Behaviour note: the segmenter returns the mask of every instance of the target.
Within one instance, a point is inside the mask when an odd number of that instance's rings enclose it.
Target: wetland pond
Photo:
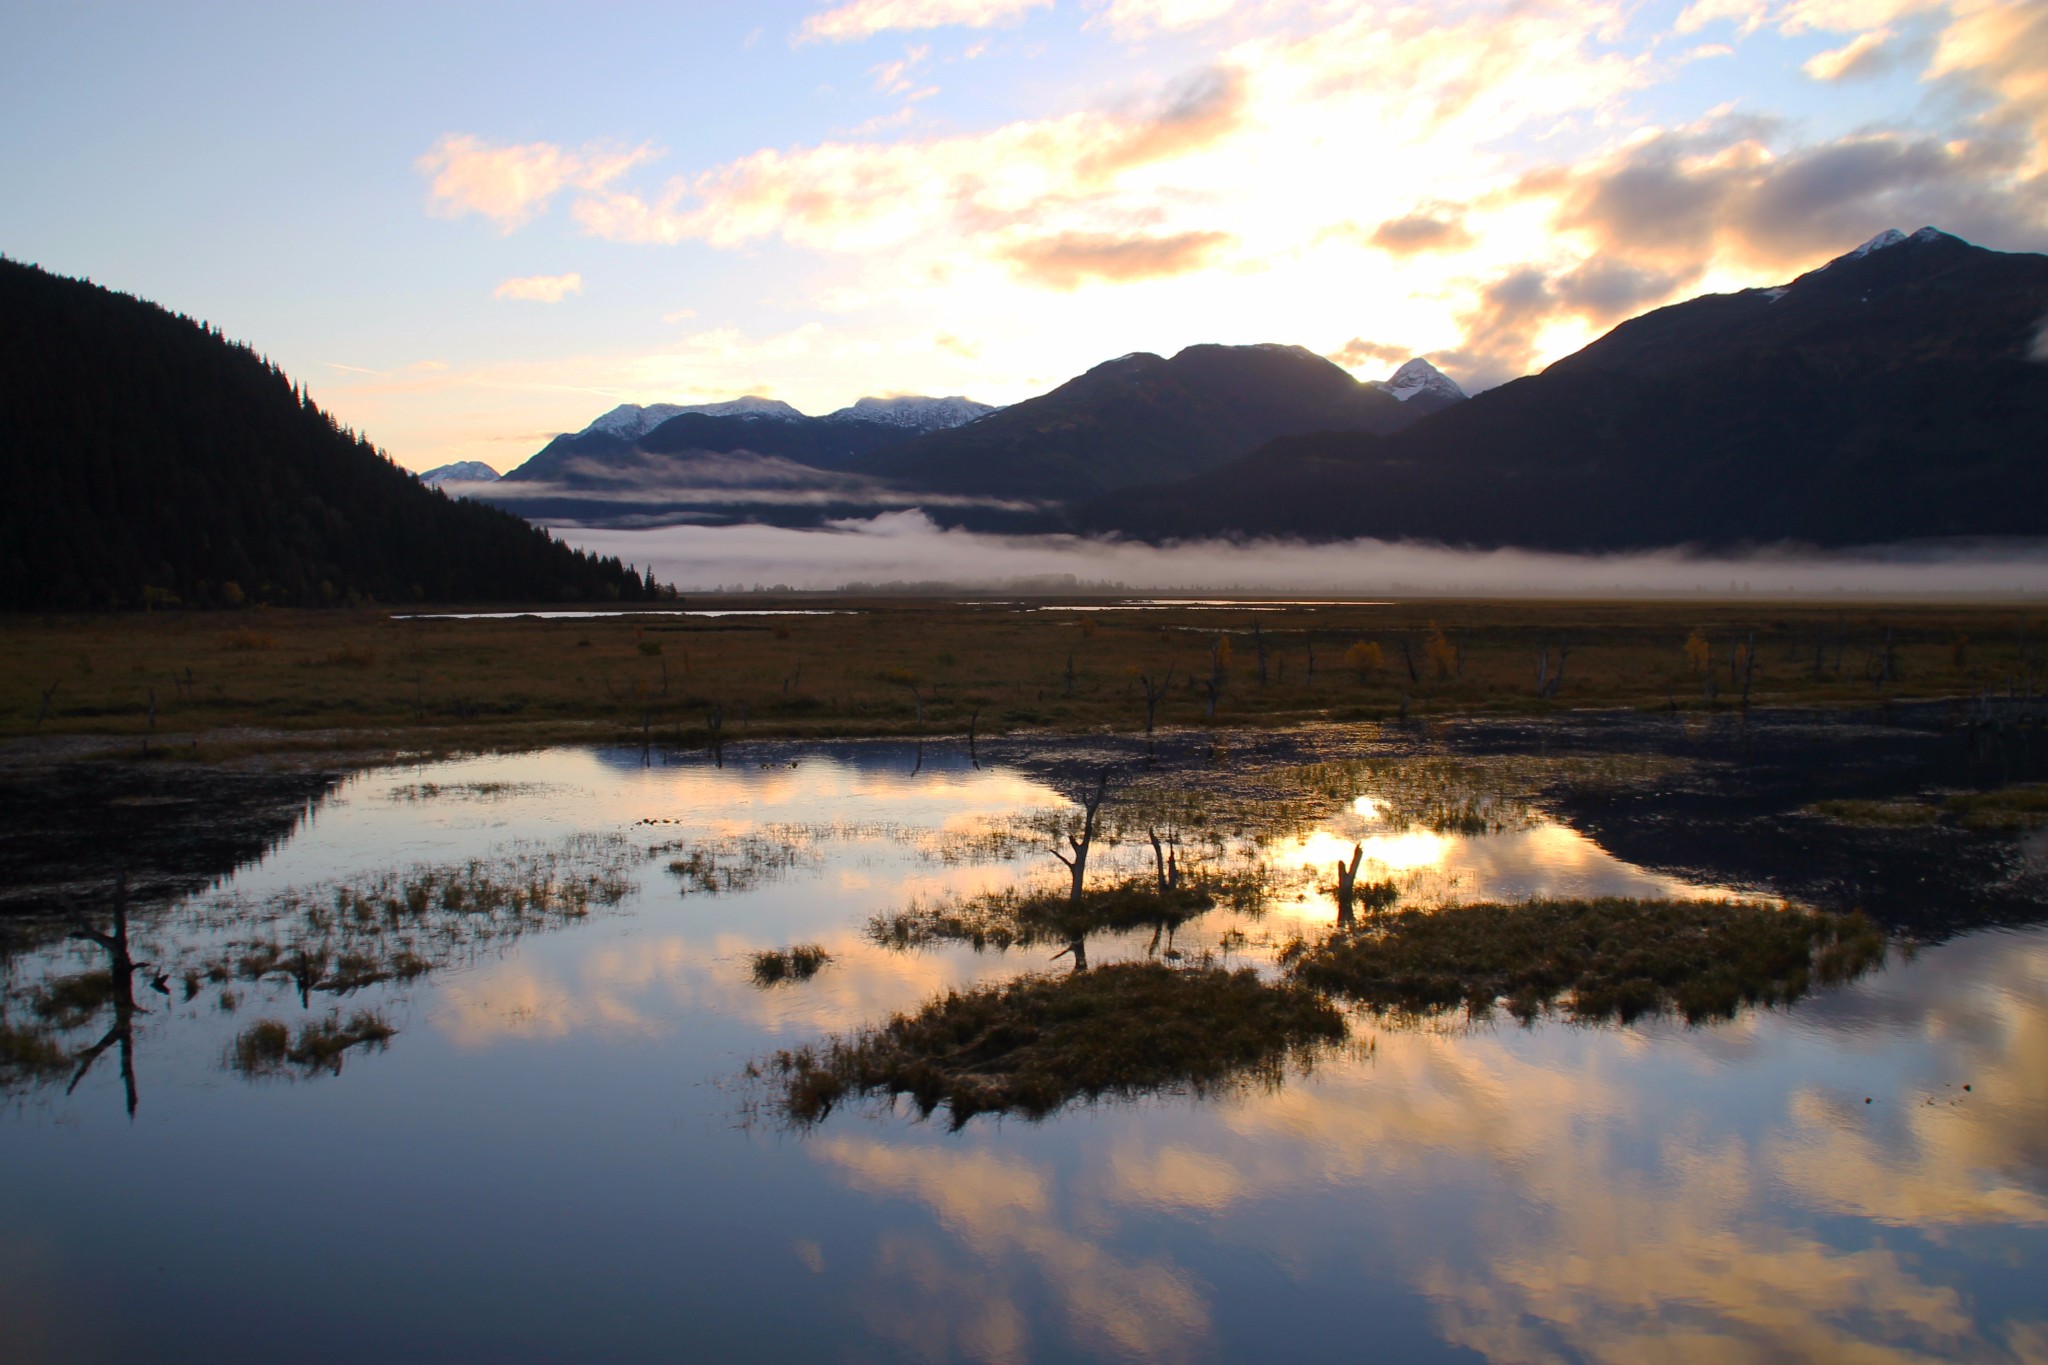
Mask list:
[[[1698,721],[1633,716],[1161,738],[726,745],[722,755],[572,748],[321,775],[236,842],[129,837],[172,811],[189,826],[233,774],[107,763],[103,803],[0,802],[17,900],[0,981],[0,1359],[353,1360],[2048,1360],[2048,862],[2037,728],[1982,730],[1899,715]],[[1584,942],[1479,982],[1402,957],[1473,906]],[[1744,914],[1760,925],[1827,924],[1752,977],[1678,978],[1660,963]],[[1077,842],[1089,842],[1084,899],[1070,897]]]

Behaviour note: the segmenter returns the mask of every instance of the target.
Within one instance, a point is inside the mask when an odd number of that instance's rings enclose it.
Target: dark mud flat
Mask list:
[[[340,771],[87,760],[52,766],[0,770],[0,935],[26,921],[64,912],[71,897],[102,894],[116,878],[126,875],[134,898],[149,902],[191,893],[256,858],[289,836],[312,804],[324,799],[347,775]]]
[[[1791,897],[1831,911],[1861,910],[1886,926],[1929,939],[1980,927],[2038,922],[2048,915],[2048,852],[2041,833],[1989,832],[1935,820],[1916,826],[1864,826],[1822,818],[1810,810],[1819,801],[1887,801],[1982,791],[2048,778],[2048,732],[2032,716],[1993,725],[1963,723],[1945,703],[1856,712],[1759,711],[1710,717],[1582,712],[1544,721],[1463,721],[1444,727],[1443,742],[1454,751],[1471,755],[1659,754],[1685,764],[1670,780],[1651,787],[1593,788],[1560,786],[1543,794],[1554,814],[1624,859],[1667,874]]]

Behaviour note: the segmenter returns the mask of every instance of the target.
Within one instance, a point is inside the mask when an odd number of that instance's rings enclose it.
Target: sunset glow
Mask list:
[[[757,392],[820,413],[871,393],[924,392],[1011,403],[1119,353],[1212,341],[1301,343],[1370,379],[1421,353],[1473,389],[1536,369],[1629,315],[1677,297],[1782,281],[1884,228],[1933,224],[2000,250],[2048,246],[2041,182],[2048,19],[2023,0],[1706,0],[1690,3],[1165,3],[1161,0],[852,0],[838,5],[610,7],[568,23],[545,9],[495,15],[487,37],[450,18],[410,32],[376,11],[215,13],[199,23],[140,15],[122,23],[54,10],[23,17],[5,57],[9,127],[40,132],[7,143],[0,241],[12,255],[163,299],[264,343],[323,402],[416,469],[472,457],[503,469],[618,402],[703,401]],[[323,131],[342,84],[380,93],[346,135]],[[215,92],[204,104],[166,98],[170,71]],[[102,54],[90,69],[43,59],[79,42]],[[162,59],[169,46],[207,67],[195,76]],[[621,77],[624,51],[662,60]]]

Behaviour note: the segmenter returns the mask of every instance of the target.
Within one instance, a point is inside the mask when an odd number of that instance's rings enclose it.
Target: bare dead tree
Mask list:
[[[914,682],[907,682],[903,684],[912,696],[915,708],[915,719],[917,724],[921,726],[924,722],[927,699],[919,685]]]
[[[108,954],[114,1021],[108,1030],[95,1044],[82,1053],[66,1093],[74,1093],[99,1057],[109,1048],[118,1044],[127,1112],[132,1119],[138,1100],[133,1054],[133,1023],[135,1014],[149,1012],[136,1005],[133,993],[133,976],[145,967],[133,961],[128,940],[127,877],[125,871],[118,874],[113,896],[111,933],[102,933],[92,927],[81,914],[74,912],[75,927],[69,938],[98,945]],[[157,981],[159,989],[164,989],[160,976]]]
[[[1180,870],[1177,859],[1178,835],[1170,828],[1163,836],[1157,828],[1148,828],[1148,838],[1155,854],[1157,888],[1160,895],[1164,897],[1177,890],[1180,884]]]
[[[1259,682],[1262,687],[1268,684],[1267,657],[1267,648],[1263,637],[1261,623],[1254,622],[1254,646]]]
[[[1084,819],[1079,833],[1069,832],[1064,836],[1073,851],[1071,856],[1054,846],[1051,853],[1069,868],[1071,879],[1070,904],[1078,906],[1083,896],[1087,861],[1098,830],[1098,814],[1106,796],[1108,769],[1099,772],[1096,788],[1083,802]]]
[[[1336,886],[1337,923],[1340,928],[1352,927],[1356,921],[1354,898],[1357,872],[1362,860],[1362,843],[1355,843],[1351,859],[1348,865],[1341,860],[1335,864],[1337,881]]]
[[[1212,647],[1210,673],[1204,684],[1206,703],[1206,715],[1211,719],[1215,716],[1218,702],[1226,681],[1226,673],[1223,659],[1224,637],[1219,632]]]
[[[34,727],[39,728],[46,718],[49,711],[54,694],[59,685],[59,681],[54,681],[42,691],[40,704]]]
[[[706,708],[706,722],[709,746],[713,755],[715,766],[722,768],[722,757],[724,714],[722,705],[713,705]]]
[[[1403,632],[1400,639],[1406,669],[1412,685],[1419,684],[1419,676],[1413,654],[1411,642],[1407,632]]]
[[[1747,637],[1746,643],[1742,651],[1742,669],[1740,706],[1744,712],[1748,711],[1751,688],[1754,673],[1756,650],[1755,635],[1752,630]]]
[[[1550,665],[1551,644],[1547,642],[1540,646],[1538,653],[1538,667],[1536,696],[1540,698],[1554,698],[1563,681],[1568,648],[1561,638],[1555,644],[1557,656],[1556,669],[1552,671]]]
[[[1315,655],[1312,638],[1307,641],[1307,664],[1306,675],[1308,681],[1312,682],[1315,674]]]
[[[971,764],[978,769],[978,755],[976,749],[976,730],[981,707],[978,703],[971,711],[968,732],[968,740]]]
[[[1074,657],[1070,650],[1067,655],[1064,676],[1064,688],[1065,696],[1071,698],[1074,692],[1075,680]]]
[[[1171,686],[1172,674],[1170,669],[1155,686],[1148,674],[1139,674],[1139,680],[1142,685],[1146,708],[1146,733],[1149,738],[1154,732],[1157,708]]]

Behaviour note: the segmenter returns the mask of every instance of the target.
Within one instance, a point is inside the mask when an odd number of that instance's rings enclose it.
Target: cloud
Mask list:
[[[1968,139],[1882,131],[1861,133],[1780,154],[1771,146],[1780,128],[1768,120],[1722,119],[1692,128],[1656,133],[1609,157],[1524,181],[1526,194],[1557,200],[1556,227],[1585,236],[1589,257],[1616,256],[1694,278],[1716,262],[1748,269],[1807,269],[1890,226],[1933,223],[1967,238],[2021,248],[2048,240],[2048,188],[2023,179],[2016,145],[1993,138]]]
[[[1232,0],[1107,0],[1089,22],[1090,26],[1106,27],[1119,38],[1128,41],[1140,39],[1156,31],[1183,32],[1207,25],[1228,15],[1232,8]]]
[[[467,134],[447,134],[415,162],[417,171],[429,178],[429,211],[436,216],[452,218],[475,212],[496,222],[504,233],[516,229],[545,207],[549,200],[565,189],[596,190],[659,153],[647,145],[628,150],[596,143],[574,153],[545,142],[493,147]]]
[[[1551,554],[1517,550],[1467,551],[1426,544],[1364,540],[1315,546],[1294,542],[1191,542],[1163,547],[1071,536],[999,536],[940,529],[913,508],[808,531],[755,525],[632,530],[564,528],[561,537],[582,548],[655,567],[658,577],[688,589],[735,581],[785,582],[800,588],[830,589],[851,582],[934,582],[990,587],[1061,574],[1138,589],[1544,597],[1702,595],[1725,596],[1732,577],[1752,582],[1757,593],[1807,596],[1847,591],[1894,598],[1950,594],[1994,597],[2048,592],[2048,546],[2028,545],[1915,553],[1886,551],[1819,553],[1790,548],[1747,555],[1695,555],[1680,551],[1600,555]]]
[[[1138,118],[1082,162],[1082,173],[1089,178],[1098,178],[1125,168],[1163,160],[1209,145],[1233,129],[1243,117],[1247,89],[1241,72],[1225,67],[1209,67],[1196,72],[1170,87],[1156,110]]]
[[[854,0],[808,17],[799,32],[799,40],[840,42],[866,38],[877,33],[894,30],[922,30],[943,27],[986,28],[1020,21],[1032,9],[1051,5],[1053,0]]]
[[[1104,217],[1118,201],[1119,178],[1194,153],[1230,132],[1243,110],[1245,95],[1238,72],[1205,67],[1133,109],[1077,113],[1050,120],[1017,122],[982,133],[889,143],[846,141],[790,150],[764,149],[687,179],[678,179],[654,200],[627,193],[592,194],[578,203],[574,214],[591,235],[622,241],[673,243],[693,239],[729,249],[768,236],[815,249],[864,253],[922,238],[952,239],[960,249],[1003,261],[1009,254],[1005,229],[1028,229],[1056,216]]]
[[[2037,177],[2048,174],[2048,74],[2048,8],[2025,0],[2008,0],[2005,4],[1962,1],[1957,19],[1942,31],[1928,75],[1961,84],[1992,103],[1984,121],[1990,126],[2016,134],[2025,145],[2024,173]]]
[[[1327,355],[1327,359],[1347,369],[1354,369],[1369,361],[1396,366],[1407,359],[1414,353],[1407,348],[1370,342],[1360,338],[1354,338],[1337,350]]]
[[[1426,251],[1455,249],[1470,245],[1474,240],[1472,235],[1457,219],[1426,214],[1413,214],[1382,222],[1368,237],[1370,244],[1396,256],[1405,256]]]
[[[902,58],[870,68],[876,90],[885,95],[909,94],[916,98],[935,93],[936,90],[917,91],[909,74],[929,57],[932,48],[927,44],[907,47]]]
[[[1048,288],[1071,290],[1090,280],[1125,282],[1184,274],[1202,268],[1235,239],[1224,233],[1192,231],[1164,236],[1117,236],[1109,234],[1071,233],[1017,243],[1004,251],[1021,278]]]
[[[1471,389],[1488,387],[1529,372],[1539,354],[1549,350],[1544,333],[1559,324],[1580,323],[1602,328],[1668,300],[1699,276],[1699,267],[1664,270],[1611,255],[1597,255],[1569,269],[1548,270],[1539,265],[1522,265],[1485,286],[1472,306],[1459,317],[1465,335],[1460,345],[1438,354],[1437,362],[1469,377]]]
[[[1890,44],[1893,35],[1889,29],[1880,29],[1858,36],[1847,45],[1818,54],[1805,63],[1802,70],[1814,79],[1829,82],[1879,75],[1889,71],[1896,65],[1897,52]]]
[[[582,293],[582,278],[578,272],[552,276],[534,276],[510,278],[500,283],[494,291],[494,297],[550,303],[559,302],[569,295]]]

